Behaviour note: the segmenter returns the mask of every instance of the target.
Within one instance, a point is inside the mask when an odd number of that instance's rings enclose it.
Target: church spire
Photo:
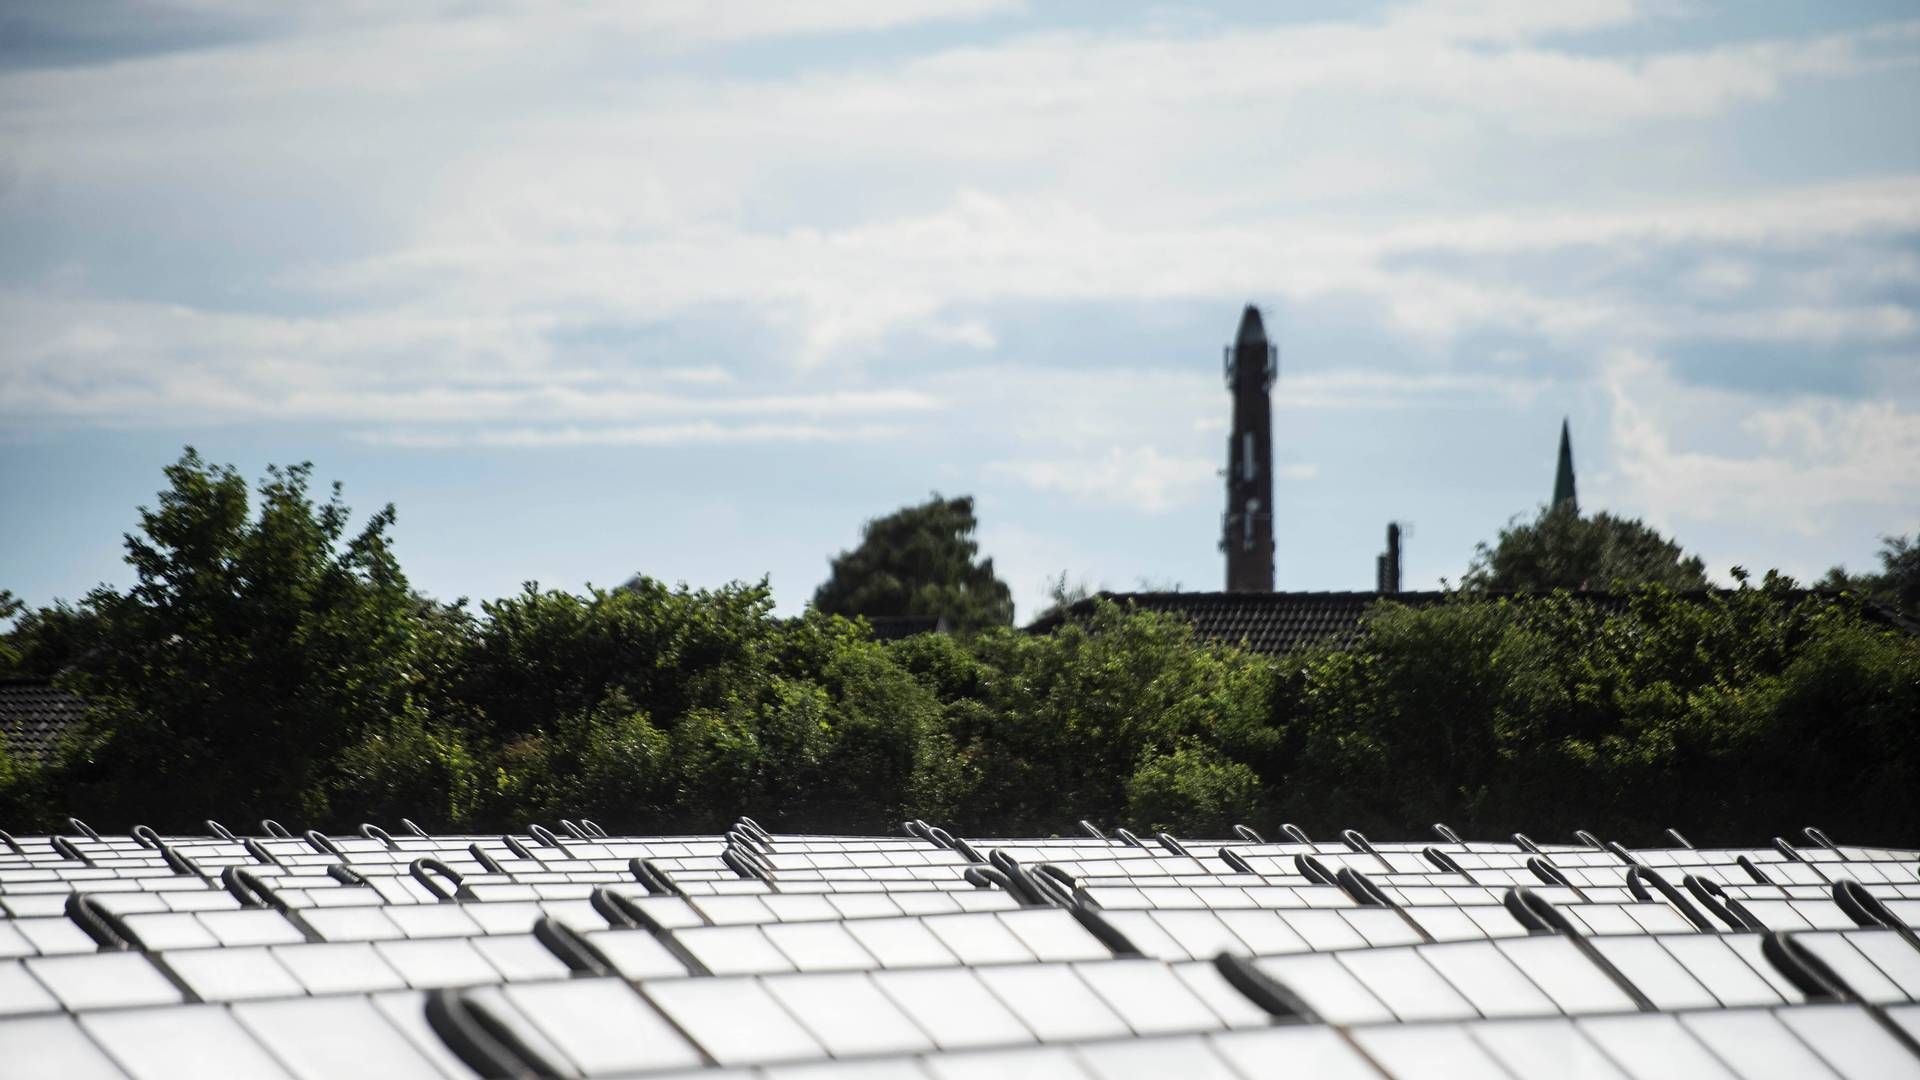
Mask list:
[[[1564,417],[1559,446],[1555,481],[1551,508],[1557,509],[1565,502],[1577,516],[1578,512],[1569,425]]]

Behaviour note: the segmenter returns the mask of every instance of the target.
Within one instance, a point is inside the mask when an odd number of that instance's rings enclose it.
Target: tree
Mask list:
[[[851,616],[945,616],[953,630],[968,631],[1013,623],[1013,604],[1010,589],[995,576],[991,558],[977,561],[978,546],[973,537],[977,525],[971,496],[945,499],[936,494],[928,501],[867,522],[860,547],[832,559],[830,577],[816,592],[813,603],[821,612]]]
[[[338,484],[327,502],[317,505],[309,496],[311,466],[269,467],[250,507],[247,484],[231,467],[210,465],[190,448],[165,472],[170,483],[155,509],[142,509],[139,532],[125,541],[136,584],[124,593],[103,586],[89,594],[69,623],[85,639],[68,646],[64,680],[89,703],[89,719],[63,762],[71,796],[108,820],[140,820],[162,828],[196,822],[211,809],[243,820],[269,815],[326,821],[328,780],[346,749],[403,720],[420,720],[418,659],[426,652],[419,600],[409,589],[386,535],[396,516],[388,505],[352,535]]]
[[[1475,590],[1542,592],[1558,589],[1605,589],[1651,584],[1677,589],[1705,588],[1707,583],[1701,558],[1685,555],[1681,548],[1639,520],[1618,518],[1604,512],[1588,517],[1582,517],[1570,501],[1542,510],[1534,522],[1511,522],[1492,547],[1482,542],[1461,584]]]
[[[1920,535],[1910,542],[1905,536],[1883,536],[1879,556],[1883,572],[1849,575],[1839,566],[1832,568],[1820,583],[1822,587],[1856,592],[1873,600],[1920,617]]]

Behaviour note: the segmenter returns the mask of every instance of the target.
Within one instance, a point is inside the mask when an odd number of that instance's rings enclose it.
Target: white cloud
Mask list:
[[[1612,466],[1623,501],[1662,521],[1771,523],[1809,535],[1825,532],[1835,511],[1863,507],[1881,508],[1889,520],[1902,520],[1920,501],[1920,409],[1894,401],[1845,402],[1810,396],[1770,402],[1750,394],[1680,385],[1654,359],[1629,353],[1612,359],[1603,380],[1611,406]]]
[[[705,421],[677,425],[480,429],[398,429],[357,432],[353,437],[360,443],[411,449],[444,449],[464,447],[520,448],[525,449],[586,446],[630,446],[669,447],[745,443],[829,443],[879,440],[899,436],[900,428],[884,425],[753,424],[725,425]]]
[[[1194,503],[1215,486],[1216,463],[1204,458],[1164,454],[1152,445],[1110,448],[1103,454],[1087,458],[992,462],[987,470],[1009,476],[1038,491],[1065,494],[1084,501],[1139,510],[1148,513],[1164,513],[1176,507]]]

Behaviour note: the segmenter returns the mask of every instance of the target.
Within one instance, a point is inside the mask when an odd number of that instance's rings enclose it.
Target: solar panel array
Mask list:
[[[207,836],[102,835],[76,821],[65,835],[0,838],[0,1076],[95,1077],[849,1076],[934,1078],[1327,1077],[1920,1077],[1920,853],[1836,844],[1813,828],[1802,843],[1697,851],[1675,832],[1668,848],[1630,850],[1580,833],[1573,844],[1464,842],[1440,825],[1432,842],[1375,845],[1353,831],[1319,844],[1287,825],[1270,841],[1244,826],[1229,841],[1107,835],[1087,823],[1077,838],[970,840],[912,821],[899,836],[773,835],[745,817],[723,836],[611,836],[589,821],[506,836],[453,836],[365,825],[358,836],[294,835],[271,821],[244,837],[209,821]]]

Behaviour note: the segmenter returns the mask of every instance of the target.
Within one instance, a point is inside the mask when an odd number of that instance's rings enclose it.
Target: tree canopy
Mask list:
[[[944,616],[956,632],[1012,624],[1014,607],[1009,587],[995,576],[992,559],[979,559],[973,501],[969,496],[946,499],[936,494],[928,501],[867,522],[859,546],[832,559],[830,577],[816,592],[813,603],[820,612],[850,616]]]
[[[1849,575],[1840,567],[1833,567],[1820,583],[1821,587],[1855,592],[1920,618],[1920,535],[1909,541],[1905,536],[1883,536],[1879,557],[1882,568],[1880,573]]]
[[[170,484],[124,544],[136,581],[125,593],[102,585],[74,609],[55,608],[24,625],[25,656],[57,652],[67,682],[91,704],[91,719],[68,761],[69,777],[107,813],[121,800],[149,801],[156,790],[181,813],[216,804],[244,814],[325,814],[325,797],[315,780],[364,732],[419,713],[416,603],[390,547],[391,505],[374,514],[357,533],[348,534],[350,515],[336,484],[330,499],[317,505],[309,495],[310,465],[270,468],[251,506],[246,481],[230,467],[209,465],[190,448],[165,471]]]
[[[307,466],[270,470],[257,488],[188,452],[127,546],[135,585],[20,615],[0,646],[20,670],[57,675],[90,706],[84,727],[45,765],[0,756],[0,828],[45,830],[74,812],[104,827],[192,828],[208,815],[246,826],[262,816],[334,831],[407,817],[442,829],[483,833],[585,815],[630,832],[711,831],[748,812],[780,830],[869,831],[918,816],[976,834],[1050,833],[1077,819],[1219,836],[1237,821],[1409,832],[1437,819],[1478,835],[1593,828],[1629,841],[1677,821],[1700,822],[1707,842],[1777,833],[1812,821],[1862,842],[1893,841],[1918,829],[1920,638],[1869,617],[1857,598],[1805,594],[1784,578],[1694,597],[1649,584],[1605,605],[1564,592],[1493,598],[1467,589],[1438,606],[1375,605],[1356,644],[1272,658],[1202,641],[1180,620],[1097,599],[1045,636],[992,625],[965,636],[925,634],[882,643],[836,613],[777,616],[765,582],[693,590],[641,576],[618,590],[526,589],[470,612],[410,592],[389,545],[390,507],[355,531],[339,498],[312,500]]]
[[[1570,500],[1545,509],[1531,522],[1516,521],[1501,531],[1495,545],[1480,544],[1461,584],[1473,590],[1545,592],[1560,588],[1600,590],[1651,584],[1674,589],[1704,588],[1707,584],[1702,559],[1688,555],[1675,543],[1637,519],[1621,519],[1604,512],[1583,517]]]

